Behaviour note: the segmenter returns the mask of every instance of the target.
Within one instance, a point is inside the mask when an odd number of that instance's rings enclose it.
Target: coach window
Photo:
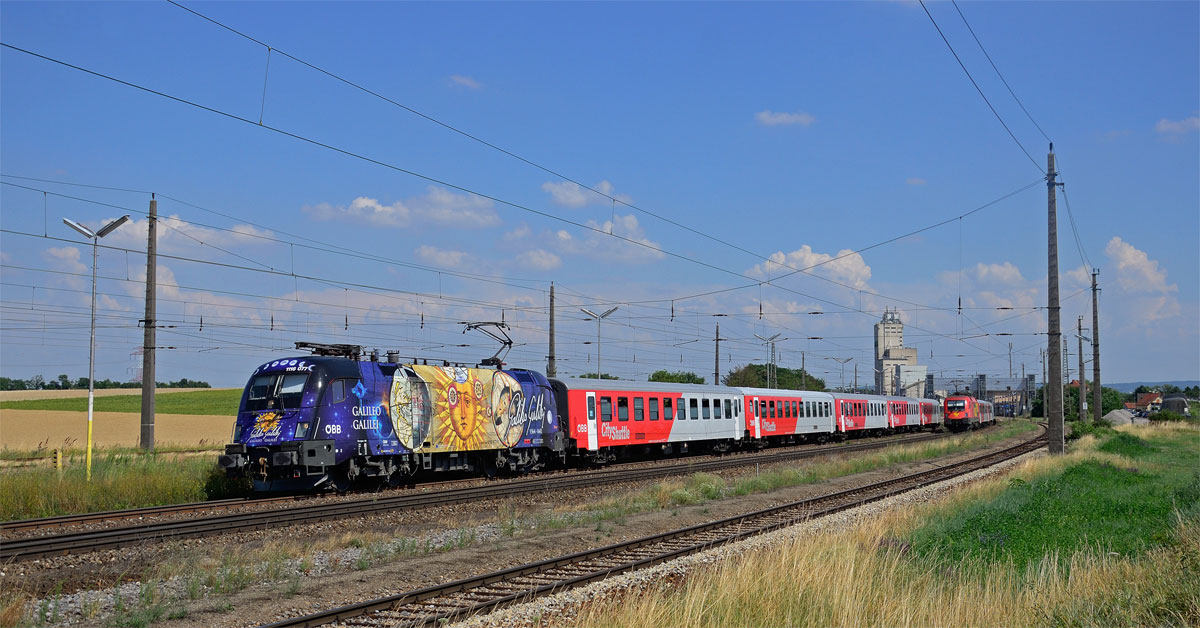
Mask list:
[[[724,408],[725,418],[733,418],[733,404],[732,400],[726,399],[724,402]]]
[[[802,413],[803,409],[803,402],[793,402],[793,416],[799,417]]]
[[[702,416],[705,421],[711,418],[710,400],[706,399],[701,400],[702,412]]]
[[[681,397],[678,402],[676,416],[677,420],[684,420],[687,418],[686,414],[686,410],[685,399]]]
[[[617,405],[618,421],[629,421],[629,407],[628,398],[624,397],[618,397]]]
[[[780,407],[779,409],[781,418],[791,418],[791,401],[785,400],[780,402]]]
[[[645,412],[644,407],[644,398],[638,397],[634,399],[634,421],[643,421]]]
[[[600,397],[601,419],[604,422],[612,422],[612,403],[610,397]]]
[[[649,398],[649,418],[651,421],[655,421],[659,420],[659,407],[658,398],[653,398]]]
[[[719,399],[714,399],[712,403],[713,403],[713,415],[714,419],[723,419],[721,400]]]
[[[691,420],[699,420],[699,407],[697,399],[689,399],[690,416]]]
[[[758,399],[755,399],[753,403],[753,413],[757,416],[761,416],[760,409],[760,404]]]
[[[674,411],[673,406],[673,402],[672,398],[663,398],[663,416],[664,420],[671,421],[674,417],[673,413]]]

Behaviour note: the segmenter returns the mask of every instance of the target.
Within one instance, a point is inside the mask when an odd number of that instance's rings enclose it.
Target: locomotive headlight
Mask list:
[[[297,424],[295,435],[295,439],[301,439],[306,437],[310,426],[310,422],[301,422]]]

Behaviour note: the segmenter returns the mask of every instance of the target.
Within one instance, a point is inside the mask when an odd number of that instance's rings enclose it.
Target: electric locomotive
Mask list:
[[[474,368],[458,365],[401,364],[393,352],[381,363],[377,352],[361,361],[361,346],[297,343],[298,348],[311,348],[316,355],[275,360],[258,367],[245,387],[231,441],[218,463],[231,477],[252,477],[256,491],[280,491],[323,489],[346,490],[355,480],[376,480],[397,484],[419,471],[530,471],[564,459],[566,438],[558,423],[554,393],[549,382],[542,374],[522,369]]]
[[[994,423],[995,417],[992,403],[980,400],[968,395],[961,395],[957,394],[947,397],[943,403],[945,424],[951,431],[960,431],[979,428],[983,425]]]

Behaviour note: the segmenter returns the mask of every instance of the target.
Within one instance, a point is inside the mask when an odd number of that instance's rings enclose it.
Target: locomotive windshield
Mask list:
[[[297,409],[300,405],[305,384],[308,377],[308,373],[288,373],[255,376],[250,383],[246,406],[247,411],[257,411],[271,409]]]
[[[952,411],[961,411],[965,410],[966,406],[966,400],[948,400],[946,403],[947,410]]]

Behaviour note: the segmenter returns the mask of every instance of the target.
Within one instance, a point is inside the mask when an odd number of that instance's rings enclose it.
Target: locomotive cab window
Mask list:
[[[600,397],[601,419],[604,422],[612,422],[612,402],[610,397]]]
[[[304,389],[308,377],[308,373],[289,373],[285,374],[262,375],[256,376],[252,381],[247,399],[247,410],[254,411],[270,409],[295,409],[300,407]]]
[[[627,397],[618,397],[617,405],[618,419],[620,421],[629,421],[629,405]]]
[[[644,399],[639,397],[634,398],[634,421],[644,421]]]

